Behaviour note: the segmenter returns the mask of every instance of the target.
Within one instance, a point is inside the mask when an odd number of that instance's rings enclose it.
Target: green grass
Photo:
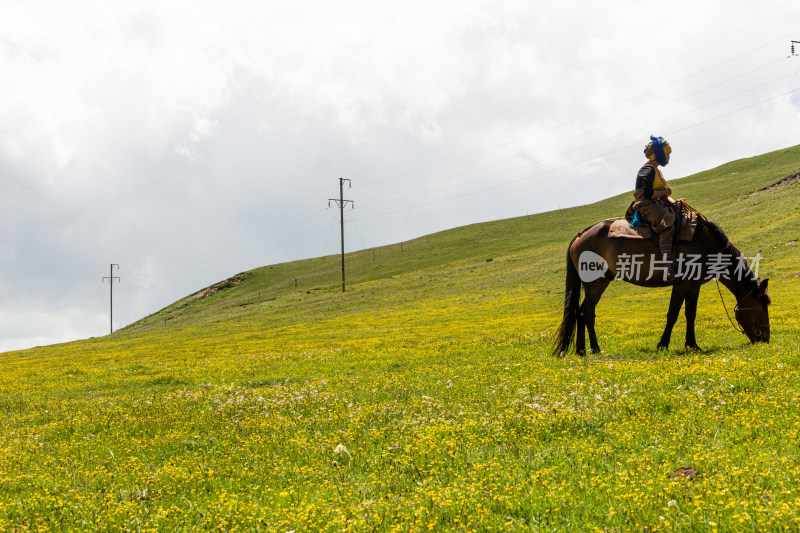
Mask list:
[[[706,284],[701,295],[697,329],[701,353],[682,351],[682,318],[676,327],[671,351],[656,352],[670,292],[613,283],[598,306],[599,355],[553,359],[549,349],[562,312],[565,250],[572,236],[598,219],[621,215],[629,201],[628,193],[587,206],[454,229],[404,243],[348,254],[348,292],[341,293],[338,255],[265,267],[184,299],[108,337],[0,355],[0,530],[443,531],[579,531],[592,530],[756,531],[800,528],[800,455],[798,418],[800,343],[798,312],[800,185],[768,186],[800,170],[800,147],[794,147],[669,182],[675,192],[720,223],[744,254],[762,253],[761,277],[770,277],[772,343],[752,346],[729,325],[714,285]],[[684,465],[699,471],[692,480],[671,480],[668,475]]]

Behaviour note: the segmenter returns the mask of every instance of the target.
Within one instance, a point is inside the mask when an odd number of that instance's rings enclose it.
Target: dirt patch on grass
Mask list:
[[[690,466],[682,467],[678,469],[669,476],[670,479],[677,480],[691,480],[699,473],[696,469]]]
[[[793,184],[800,183],[800,173],[796,173],[782,179],[767,187],[760,189],[760,191],[771,191],[781,187]]]
[[[249,273],[241,273],[199,291],[188,298],[189,301],[205,298],[223,290],[236,286],[253,275]]]

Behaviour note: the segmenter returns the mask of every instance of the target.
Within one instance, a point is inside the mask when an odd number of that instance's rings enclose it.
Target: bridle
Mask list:
[[[755,330],[754,332],[755,340],[759,341],[761,340],[760,317],[760,311],[758,306],[750,307],[741,307],[737,304],[734,308],[734,315],[739,322],[739,315],[740,311],[750,311],[754,312],[755,318]]]
[[[739,313],[742,311],[750,311],[754,312],[755,324],[756,328],[754,332],[754,336],[756,340],[761,340],[760,317],[760,311],[757,305],[752,307],[740,307],[738,303],[734,306],[734,316],[739,323]],[[735,329],[746,336],[747,335],[743,328],[733,321],[729,313],[720,289],[718,280],[715,280],[716,282],[719,294],[729,320],[734,328]],[[756,291],[752,290],[742,299],[746,299]]]

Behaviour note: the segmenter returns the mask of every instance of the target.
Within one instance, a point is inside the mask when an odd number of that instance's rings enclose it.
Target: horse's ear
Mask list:
[[[759,293],[762,294],[766,294],[766,293],[768,286],[769,279],[765,279],[759,282]]]

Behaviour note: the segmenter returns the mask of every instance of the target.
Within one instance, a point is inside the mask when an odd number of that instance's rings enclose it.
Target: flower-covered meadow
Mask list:
[[[6,355],[2,373],[2,420],[0,424],[0,529],[26,531],[77,530],[413,531],[632,530],[762,530],[800,527],[800,442],[797,322],[779,312],[771,345],[749,346],[726,323],[704,324],[707,352],[652,352],[659,329],[643,334],[607,331],[605,353],[585,358],[550,358],[546,323],[519,313],[498,317],[482,331],[445,306],[427,316],[417,305],[394,316],[362,317],[367,325],[342,334],[342,321],[273,334],[240,324],[225,338],[190,330],[132,345],[125,341],[95,342]],[[669,479],[670,474],[687,465],[698,471],[692,478]],[[788,298],[795,283],[774,299]]]

